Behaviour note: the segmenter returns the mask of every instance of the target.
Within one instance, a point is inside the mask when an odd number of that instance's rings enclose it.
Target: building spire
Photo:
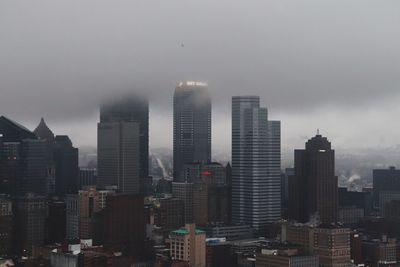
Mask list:
[[[38,138],[47,140],[50,144],[51,143],[54,141],[54,135],[45,122],[43,117],[42,117],[39,124],[34,131],[34,132]]]

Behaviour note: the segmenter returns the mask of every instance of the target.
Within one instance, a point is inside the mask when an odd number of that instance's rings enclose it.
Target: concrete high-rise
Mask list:
[[[289,218],[294,219],[300,222],[308,222],[312,216],[317,215],[322,223],[332,223],[337,221],[338,205],[338,179],[335,175],[335,153],[326,137],[325,138],[318,134],[306,142],[306,149],[295,150],[295,172],[294,176],[289,177]]]
[[[141,178],[147,178],[149,174],[149,103],[147,99],[143,97],[135,95],[130,95],[120,99],[118,99],[105,103],[101,106],[100,113],[100,123],[123,122],[135,122],[139,123],[139,143],[140,167],[139,174]]]
[[[266,108],[260,107],[260,100],[258,96],[236,96],[232,98],[232,217],[233,223],[244,223],[250,225],[258,231],[263,231],[266,224],[277,221],[281,218],[280,181],[281,164],[280,137],[280,121],[269,121]]]
[[[174,182],[182,182],[181,172],[184,164],[195,162],[211,162],[211,99],[209,93],[207,83],[188,81],[179,83],[175,90],[174,96],[173,113],[173,129],[174,133],[173,142],[173,156]]]
[[[140,123],[136,122],[130,122],[120,121],[118,122],[100,122],[98,125],[98,141],[97,145],[98,149],[98,183],[99,187],[114,186],[118,188],[118,191],[125,193],[140,193],[140,147]]]

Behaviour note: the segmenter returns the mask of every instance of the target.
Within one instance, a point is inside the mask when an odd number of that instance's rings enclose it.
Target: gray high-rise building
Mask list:
[[[181,172],[184,164],[195,162],[211,162],[211,99],[209,93],[207,83],[188,81],[179,83],[175,90],[174,97],[174,136],[173,140],[174,146],[173,158],[174,164],[174,181],[178,182],[182,182]]]
[[[78,191],[79,159],[79,155],[78,148],[73,147],[73,145],[69,137],[65,135],[57,135],[55,138],[54,150],[55,174],[55,191],[58,196],[63,196],[67,193],[74,193]]]
[[[140,177],[139,173],[140,157],[139,153],[140,137],[140,124],[137,122],[107,122],[98,124],[98,184],[100,187],[111,186],[116,186],[120,192],[127,193],[140,193]]]
[[[144,97],[136,95],[129,95],[117,100],[111,101],[103,104],[100,109],[100,123],[119,122],[138,122],[139,126],[140,142],[139,141],[140,153],[140,167],[139,174],[141,178],[147,178],[149,174],[149,101]]]
[[[242,223],[250,225],[258,231],[265,231],[264,227],[269,223],[278,221],[281,217],[280,182],[281,162],[280,121],[268,121],[268,113],[266,108],[260,107],[260,100],[258,96],[236,96],[232,98],[232,217],[233,223]]]
[[[35,134],[19,124],[1,115],[0,120],[0,192],[12,195],[23,195],[27,193],[34,193],[44,195],[48,192],[47,187],[47,153],[45,140],[39,140]]]

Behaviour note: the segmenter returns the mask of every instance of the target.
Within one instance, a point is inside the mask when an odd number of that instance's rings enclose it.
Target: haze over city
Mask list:
[[[208,83],[213,102],[212,117],[213,152],[230,153],[230,134],[231,128],[230,107],[231,95],[244,94],[260,95],[264,106],[268,107],[270,118],[282,120],[282,149],[301,147],[308,138],[316,133],[317,128],[332,141],[335,148],[386,147],[397,145],[400,129],[396,123],[399,112],[400,36],[397,29],[400,24],[400,1],[319,1],[315,0],[293,1],[185,1],[181,0],[161,1],[55,1],[45,0],[33,1],[5,0],[0,3],[0,112],[24,124],[32,130],[43,116],[55,132],[68,134],[77,146],[95,146],[99,103],[106,97],[128,91],[146,93],[150,99],[150,148],[172,147],[172,97],[175,86],[181,80],[201,80]]]

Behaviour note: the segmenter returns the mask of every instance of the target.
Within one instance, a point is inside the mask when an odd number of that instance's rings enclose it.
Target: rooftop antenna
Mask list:
[[[318,127],[317,130],[317,135],[320,135],[320,132]]]

